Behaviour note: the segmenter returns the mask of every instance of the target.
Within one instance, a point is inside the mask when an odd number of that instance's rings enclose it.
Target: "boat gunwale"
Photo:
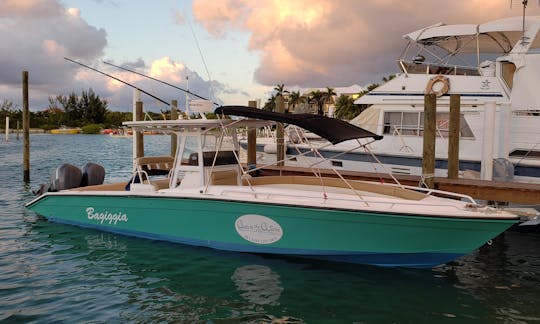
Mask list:
[[[520,220],[520,216],[509,213],[509,216],[503,216],[495,217],[484,214],[475,216],[475,215],[466,216],[460,215],[452,216],[454,215],[423,214],[404,212],[379,211],[323,206],[309,206],[290,203],[279,202],[279,203],[266,201],[262,202],[254,200],[241,200],[228,198],[223,196],[207,195],[203,197],[198,197],[194,194],[189,196],[182,196],[164,195],[163,192],[159,193],[149,194],[146,192],[142,192],[134,194],[127,191],[76,191],[67,190],[59,192],[47,192],[24,205],[28,208],[45,198],[58,196],[91,197],[115,197],[153,199],[187,199],[205,201],[226,202],[244,204],[279,206],[316,210],[327,210],[358,213],[367,213],[374,216],[390,216],[407,217],[429,219],[469,220],[516,222]],[[225,187],[237,187],[235,186],[222,186]],[[432,204],[426,204],[426,206],[432,206]],[[449,207],[448,205],[440,205],[442,206]]]

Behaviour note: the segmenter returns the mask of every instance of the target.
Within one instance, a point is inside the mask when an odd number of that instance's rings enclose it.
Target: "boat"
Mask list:
[[[239,106],[221,106],[214,111],[217,116],[229,115],[233,118],[142,121],[124,122],[136,132],[152,131],[177,135],[178,147],[175,156],[135,157],[133,178],[119,183],[103,183],[103,171],[95,164],[80,171],[76,166],[64,165],[54,173],[51,188],[26,204],[27,208],[51,221],[128,235],[230,251],[269,254],[390,267],[431,268],[468,254],[519,221],[519,217],[507,211],[477,204],[471,197],[442,191],[345,179],[337,173],[337,178],[323,177],[316,173],[312,176],[258,176],[254,169],[250,170],[240,164],[238,130],[247,127],[263,127],[279,122],[294,124],[318,135],[335,144],[355,138],[370,138],[380,140],[380,136],[341,120],[315,115],[288,115]],[[82,187],[78,182],[79,178],[86,179]]]
[[[51,129],[50,132],[52,134],[78,134],[82,132],[82,129],[80,128],[71,128],[64,126],[61,127],[57,129]]]
[[[506,18],[479,24],[448,25],[440,23],[403,35],[407,43],[398,62],[400,72],[391,80],[357,99],[354,103],[368,107],[350,122],[385,137],[380,141],[371,142],[352,140],[336,145],[329,145],[326,141],[289,142],[286,153],[291,160],[286,161],[286,165],[316,165],[321,168],[355,171],[377,172],[423,176],[422,170],[424,95],[431,92],[437,94],[436,153],[435,177],[447,177],[450,94],[460,94],[460,104],[459,177],[481,178],[486,180],[540,182],[540,92],[535,89],[540,82],[540,16]],[[307,153],[316,144],[322,156]],[[268,141],[260,140],[259,151],[263,150]],[[491,178],[486,171],[482,177],[482,164],[486,170],[491,170]],[[381,164],[373,158],[372,153],[376,155]]]
[[[121,127],[123,128],[119,128],[109,133],[109,137],[110,136],[114,138],[131,138],[133,133],[132,132],[131,130],[126,127]]]

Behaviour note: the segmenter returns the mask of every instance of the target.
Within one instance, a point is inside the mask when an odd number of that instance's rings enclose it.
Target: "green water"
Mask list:
[[[33,197],[30,191],[46,180],[57,165],[68,162],[80,166],[89,161],[103,164],[107,171],[106,181],[124,180],[130,177],[131,140],[98,135],[31,135],[31,185],[22,184],[21,142],[12,137],[10,143],[0,143],[0,318],[6,322],[94,322],[107,322],[302,323],[540,323],[540,233],[508,232],[473,254],[445,266],[430,270],[390,269],[226,252],[127,237],[48,222],[22,207]],[[145,146],[147,154],[165,154],[169,148],[166,137],[147,136]]]

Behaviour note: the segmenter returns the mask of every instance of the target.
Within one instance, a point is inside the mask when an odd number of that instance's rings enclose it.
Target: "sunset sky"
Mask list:
[[[177,99],[183,107],[184,93],[104,64],[103,60],[128,67],[186,89],[189,75],[189,90],[225,104],[246,104],[248,100],[268,98],[276,84],[283,83],[289,89],[362,85],[381,82],[382,78],[398,71],[395,62],[405,44],[402,35],[438,22],[455,23],[480,23],[504,17],[521,15],[521,1],[514,1],[511,9],[510,0],[401,1],[391,0],[322,0],[298,1],[290,0],[84,0],[1,0],[0,5],[0,102],[8,100],[21,107],[21,71],[28,70],[30,77],[30,106],[33,111],[47,108],[49,96],[64,95],[92,88],[98,95],[108,101],[110,110],[131,110],[132,89],[104,76],[64,60],[65,56],[84,63],[131,83],[167,101]],[[165,108],[153,99],[142,96],[148,110]],[[540,15],[540,9],[536,1],[530,1],[527,15]]]

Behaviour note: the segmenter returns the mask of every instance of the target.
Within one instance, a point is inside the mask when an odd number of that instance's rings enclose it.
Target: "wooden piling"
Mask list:
[[[255,168],[256,166],[256,147],[257,149],[256,140],[256,133],[257,129],[255,128],[250,127],[247,131],[247,142],[248,140],[247,149],[247,165],[248,169]],[[248,106],[253,108],[257,108],[257,102],[255,101],[249,101]]]
[[[5,142],[9,142],[9,131],[10,127],[9,122],[9,116],[6,116],[5,123]]]
[[[171,120],[177,120],[178,118],[178,113],[177,109],[178,105],[177,100],[172,100],[171,103]],[[173,133],[173,134],[169,135],[171,136],[171,156],[175,156],[177,148],[177,141],[178,143],[177,135]]]
[[[422,175],[423,181],[428,188],[434,188],[435,157],[435,148],[436,114],[436,94],[430,93],[425,95],[424,100],[424,123],[423,144]]]
[[[460,94],[451,94],[450,97],[449,125],[448,150],[448,178],[453,179],[458,179],[459,163],[459,149],[460,127]]]
[[[494,147],[495,127],[496,109],[497,109],[495,101],[487,101],[484,105],[484,109],[483,116],[484,114],[483,127],[482,153],[481,172],[481,180],[487,180],[491,181],[493,177],[493,169]]]
[[[139,131],[135,131],[133,136],[136,137],[135,157],[143,157],[144,155],[144,145],[143,132]],[[138,121],[142,121],[143,119],[143,105],[142,101],[137,101],[136,104],[136,109],[135,120]]]
[[[284,166],[284,160],[285,156],[284,151],[284,127],[282,123],[277,123],[276,129],[276,133],[277,157],[276,155],[277,161],[277,166]],[[285,105],[283,96],[279,95],[275,99],[276,105],[276,112],[283,113]]]
[[[30,127],[29,118],[29,106],[28,83],[28,71],[22,71],[22,86],[23,106],[23,110],[22,114],[23,118],[23,182],[30,182],[30,142],[29,131]]]

